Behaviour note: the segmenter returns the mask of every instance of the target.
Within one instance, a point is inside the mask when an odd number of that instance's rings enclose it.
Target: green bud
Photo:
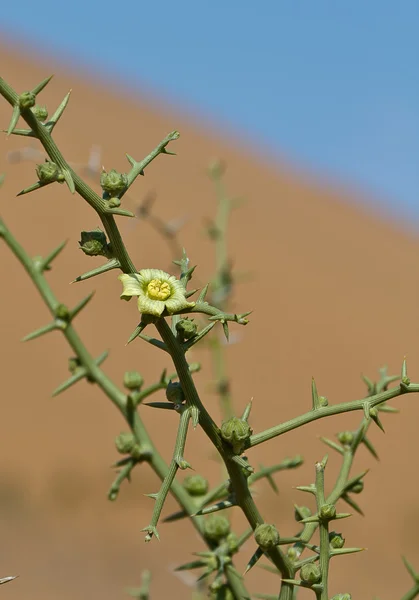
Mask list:
[[[180,404],[184,402],[185,396],[180,382],[173,382],[169,381],[166,390],[166,399],[175,404]]]
[[[363,480],[359,480],[355,482],[354,482],[350,488],[347,488],[346,492],[347,491],[353,493],[358,494],[362,492],[364,488],[364,484]]]
[[[252,429],[246,421],[236,417],[232,417],[221,425],[221,437],[233,447],[233,451],[237,456],[245,450],[246,442],[250,437],[252,433]]]
[[[44,163],[36,166],[36,171],[39,181],[43,184],[49,184],[57,181],[61,182],[65,180],[57,164],[53,162],[48,161]]]
[[[140,460],[144,455],[144,454],[139,444],[134,444],[130,452],[131,457],[136,460]]]
[[[328,401],[327,397],[323,396],[319,396],[318,401],[320,406],[323,407],[328,406]]]
[[[299,559],[300,554],[295,547],[289,547],[287,551],[287,557],[293,562],[294,562]]]
[[[325,521],[333,520],[336,516],[336,507],[332,504],[324,504],[320,509],[319,515],[320,519],[321,519]]]
[[[301,581],[308,585],[312,585],[319,582],[321,579],[321,573],[319,568],[316,564],[309,563],[305,564],[301,567],[300,573]]]
[[[353,432],[349,431],[342,431],[344,432],[340,432],[337,436],[340,443],[345,446],[350,446],[353,441],[354,437],[354,436]]]
[[[68,368],[70,373],[74,375],[81,367],[81,363],[78,357],[70,357],[68,361]]]
[[[206,494],[208,490],[208,481],[202,475],[196,474],[198,475],[192,475],[188,476],[183,480],[182,484],[183,486],[191,496],[201,496]]]
[[[304,506],[295,506],[294,517],[297,522],[301,521],[303,519],[310,517],[312,514],[312,512],[308,507]]]
[[[182,319],[176,323],[176,330],[181,337],[186,340],[190,339],[196,335],[197,331],[197,326],[194,321],[186,318]]]
[[[279,544],[280,540],[279,532],[274,525],[265,523],[260,525],[255,529],[254,534],[255,539],[257,543],[264,551],[272,549]]]
[[[230,554],[234,554],[238,552],[239,551],[238,538],[236,534],[235,533],[231,533],[227,535],[226,543],[227,541],[228,550]]]
[[[144,380],[141,374],[137,371],[127,371],[124,375],[123,385],[129,390],[139,390],[143,384]]]
[[[219,515],[212,515],[206,519],[204,525],[204,533],[206,537],[213,541],[219,541],[227,536],[230,532],[230,524],[227,518]]]
[[[81,231],[81,239],[79,242],[80,249],[88,256],[102,256],[109,257],[109,247],[107,243],[106,236],[104,232],[98,228],[94,230],[90,231]]]
[[[38,121],[43,122],[47,120],[48,114],[47,108],[45,106],[41,106],[36,104],[32,109],[32,111]]]
[[[29,91],[25,92],[23,92],[19,97],[19,105],[21,109],[28,109],[34,107],[34,106],[36,102],[36,96],[33,92]]]
[[[101,173],[100,184],[104,192],[108,194],[112,197],[117,196],[123,192],[127,188],[128,182],[128,178],[126,174],[122,174],[118,172],[114,169],[110,169],[112,170],[108,172],[105,171]]]
[[[113,197],[108,200],[108,204],[107,202],[109,208],[118,208],[121,204],[121,200],[117,197]]]
[[[330,546],[334,549],[339,549],[344,547],[345,541],[341,534],[333,531],[329,533],[329,542]]]
[[[348,593],[343,593],[345,594],[338,594],[334,596],[331,600],[352,600],[352,596]]]
[[[63,321],[68,321],[70,317],[70,312],[68,308],[68,307],[63,304],[59,304],[55,310],[55,317]]]
[[[115,439],[115,444],[117,451],[121,454],[126,454],[131,453],[134,447],[135,443],[135,439],[134,435],[130,432],[121,432]]]

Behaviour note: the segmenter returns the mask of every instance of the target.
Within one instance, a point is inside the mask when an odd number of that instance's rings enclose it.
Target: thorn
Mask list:
[[[42,327],[27,335],[20,341],[24,342],[29,341],[37,338],[58,328],[54,322]]]
[[[101,274],[107,272],[116,268],[120,268],[120,264],[118,259],[114,258],[103,265],[85,273],[79,276],[74,280],[70,283],[84,281],[90,278]]]
[[[70,320],[73,320],[89,302],[93,297],[96,291],[92,291],[91,293],[79,302],[76,306],[70,313]]]
[[[60,244],[53,250],[44,258],[41,260],[40,265],[39,267],[42,272],[49,269],[50,265],[51,262],[59,255],[66,245],[68,241],[69,240],[66,240]]]

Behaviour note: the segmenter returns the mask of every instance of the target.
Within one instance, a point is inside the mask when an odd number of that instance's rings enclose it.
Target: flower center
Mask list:
[[[168,283],[159,279],[152,279],[147,286],[147,292],[150,299],[163,301],[167,299],[171,294],[171,289]]]

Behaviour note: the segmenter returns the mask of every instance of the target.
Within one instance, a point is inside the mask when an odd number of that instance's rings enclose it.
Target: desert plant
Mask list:
[[[71,376],[53,392],[58,395],[84,378],[98,386],[124,417],[127,429],[115,439],[116,449],[122,456],[115,465],[118,471],[108,493],[110,500],[116,500],[123,482],[129,479],[133,470],[144,464],[152,468],[161,480],[161,489],[153,496],[155,503],[149,524],[144,529],[146,542],[159,535],[158,525],[167,494],[173,494],[181,509],[165,520],[189,519],[207,547],[192,562],[178,566],[179,570],[201,569],[199,580],[207,580],[211,598],[250,598],[245,577],[234,567],[234,556],[250,536],[254,536],[254,552],[249,558],[246,572],[264,556],[270,562],[263,567],[280,575],[276,599],[295,600],[301,588],[311,589],[318,600],[330,600],[328,577],[331,558],[359,551],[363,548],[346,547],[343,535],[334,531],[336,521],[351,516],[346,512],[338,512],[337,504],[344,501],[355,511],[362,512],[355,498],[362,490],[366,471],[350,475],[358,448],[363,444],[375,456],[375,450],[367,435],[372,423],[382,428],[380,413],[396,411],[387,402],[402,395],[419,391],[419,385],[410,381],[404,359],[400,376],[391,376],[382,368],[377,382],[365,378],[367,389],[365,397],[350,402],[331,404],[319,394],[314,379],[311,390],[311,406],[306,413],[255,434],[250,425],[251,400],[239,416],[235,415],[223,358],[224,346],[211,330],[221,326],[228,341],[230,325],[247,325],[249,314],[244,306],[241,313],[227,312],[233,278],[226,245],[227,222],[232,203],[223,186],[223,165],[214,162],[209,171],[215,185],[219,202],[216,218],[208,225],[208,232],[215,245],[218,266],[212,282],[201,289],[188,289],[195,270],[185,251],[174,262],[178,270],[177,277],[154,265],[143,265],[137,269],[128,253],[115,217],[135,217],[134,213],[121,207],[124,196],[150,163],[161,154],[172,154],[167,147],[179,137],[177,130],[170,133],[141,161],[128,155],[129,172],[103,171],[100,178],[101,194],[97,193],[66,161],[51,135],[69,102],[68,94],[50,119],[36,98],[51,80],[50,76],[31,90],[20,94],[0,78],[0,93],[14,110],[6,133],[38,139],[47,154],[46,162],[36,167],[37,182],[18,193],[25,194],[52,184],[65,183],[72,194],[77,193],[95,210],[104,228],[81,232],[80,248],[86,256],[102,256],[102,264],[76,277],[74,281],[81,282],[110,271],[120,271],[119,280],[122,284],[122,299],[136,298],[140,315],[138,323],[128,339],[130,343],[139,338],[170,355],[176,371],[172,374],[162,373],[161,379],[145,388],[142,374],[130,371],[125,374],[123,390],[102,371],[101,365],[107,356],[106,352],[94,359],[73,324],[77,316],[93,298],[91,293],[72,309],[56,297],[46,276],[65,244],[61,244],[44,257],[31,258],[0,218],[0,236],[22,265],[51,313],[52,321],[24,337],[27,342],[57,329],[65,337],[75,356],[70,362]],[[339,432],[337,440],[323,439],[324,443],[341,457],[341,468],[329,494],[325,493],[326,456],[316,463],[313,483],[299,487],[315,498],[315,509],[296,505],[297,533],[291,537],[283,537],[274,524],[266,523],[252,494],[252,484],[265,477],[276,490],[273,474],[278,471],[297,467],[303,463],[300,456],[255,470],[251,462],[252,448],[313,421],[351,411],[359,411],[362,417],[356,430]],[[193,474],[180,483],[176,478],[178,471],[191,467],[187,459],[187,436],[190,422],[210,439],[228,473],[228,481],[210,490],[204,475]],[[166,389],[167,402],[147,402],[158,410],[171,410],[179,415],[176,442],[170,464],[166,464],[144,425],[141,415],[142,405],[154,392]],[[202,401],[192,377],[199,365],[187,361],[187,351],[208,338],[213,358],[224,421],[218,425]],[[243,511],[250,528],[238,535],[231,531],[228,510],[234,507]],[[402,598],[406,600],[419,595],[419,575],[405,562],[415,584]],[[148,598],[148,573],[142,588],[133,592],[133,596]],[[333,600],[350,599],[349,592],[334,595]],[[17,128],[20,116],[26,122],[28,129]],[[154,328],[158,331],[158,338],[145,334]],[[318,545],[312,540],[317,531],[319,535]]]

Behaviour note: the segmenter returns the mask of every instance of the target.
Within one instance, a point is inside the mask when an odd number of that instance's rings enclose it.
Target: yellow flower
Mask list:
[[[155,269],[143,269],[139,273],[131,274],[121,274],[119,278],[123,285],[123,292],[120,297],[125,300],[129,300],[133,296],[138,296],[138,308],[141,313],[160,317],[166,308],[168,314],[174,314],[186,309],[195,307],[195,302],[188,302],[185,296],[185,291],[180,281],[174,277],[161,270]]]

